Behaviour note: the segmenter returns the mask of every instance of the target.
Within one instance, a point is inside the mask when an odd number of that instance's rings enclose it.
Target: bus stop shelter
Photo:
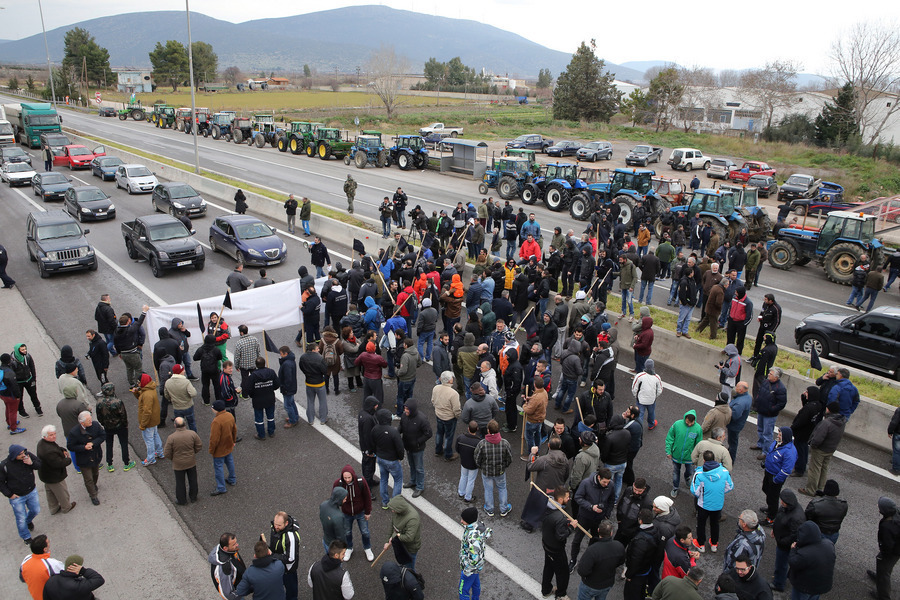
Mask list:
[[[440,172],[453,172],[471,175],[473,179],[481,180],[487,168],[487,143],[483,141],[468,140],[448,137],[440,142]],[[484,154],[482,159],[478,159],[478,150],[484,148]],[[449,152],[444,151],[449,147]]]

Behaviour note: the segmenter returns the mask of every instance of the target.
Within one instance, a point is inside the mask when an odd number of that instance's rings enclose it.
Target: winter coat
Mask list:
[[[702,439],[702,429],[699,423],[696,422],[696,413],[693,409],[686,412],[681,420],[675,422],[670,428],[666,437],[666,453],[675,463],[687,464],[691,462],[691,454],[694,448]],[[688,426],[685,420],[691,414],[695,420],[694,425]]]
[[[806,522],[798,527],[796,546],[790,550],[789,561],[789,579],[793,588],[807,594],[819,595],[828,593],[832,588],[836,558],[834,545],[830,540],[823,538],[818,526],[812,522]]]
[[[712,461],[704,464],[702,468],[695,472],[690,488],[691,493],[697,498],[697,505],[708,511],[718,511],[723,508],[725,494],[731,491],[734,486],[730,473],[718,462]]]

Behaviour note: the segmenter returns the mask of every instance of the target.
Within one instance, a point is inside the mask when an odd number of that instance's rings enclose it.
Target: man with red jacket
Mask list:
[[[347,534],[346,541],[347,549],[343,559],[345,563],[349,561],[353,552],[352,526],[355,521],[359,528],[367,561],[372,562],[375,558],[371,548],[368,522],[371,514],[372,504],[371,491],[365,479],[357,476],[353,468],[348,464],[342,469],[340,478],[334,482],[333,488],[343,487],[348,493],[341,506],[346,526]]]

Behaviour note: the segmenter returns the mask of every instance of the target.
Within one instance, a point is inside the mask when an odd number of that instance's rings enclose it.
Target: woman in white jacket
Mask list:
[[[645,410],[647,414],[647,421],[648,431],[653,430],[657,425],[657,421],[655,417],[656,402],[663,390],[663,385],[659,376],[655,372],[655,362],[651,359],[647,359],[644,365],[644,371],[635,375],[632,385],[632,393],[638,404],[640,413],[637,420],[639,422],[643,421]]]

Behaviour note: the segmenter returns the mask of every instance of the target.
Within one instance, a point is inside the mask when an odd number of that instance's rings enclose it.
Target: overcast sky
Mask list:
[[[727,2],[648,0],[636,2],[605,2],[601,0],[570,0],[561,4],[540,0],[390,0],[379,4],[433,15],[475,20],[509,30],[550,48],[572,53],[582,40],[597,39],[598,55],[617,64],[629,61],[664,60],[687,66],[704,66],[719,69],[739,69],[761,66],[767,61],[790,58],[802,63],[802,72],[828,74],[830,67],[828,56],[831,43],[852,21],[884,18],[887,4],[870,0],[857,0],[850,5],[836,0],[797,0],[751,5]],[[232,22],[313,12],[324,9],[376,3],[333,0],[327,3],[304,0],[267,0],[259,5],[240,0],[191,0],[190,10]],[[162,0],[141,4],[119,0],[92,0],[83,3],[70,0],[42,0],[47,30],[98,17],[142,10],[183,10],[186,3],[180,0]],[[16,39],[41,32],[41,24],[36,0],[0,0],[0,22],[4,23],[0,36]],[[135,27],[147,27],[148,23],[135,23]]]

